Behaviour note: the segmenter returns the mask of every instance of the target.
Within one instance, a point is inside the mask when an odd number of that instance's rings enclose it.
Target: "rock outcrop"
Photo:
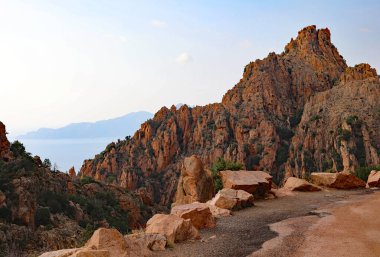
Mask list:
[[[4,124],[0,121],[0,160],[5,160],[5,161],[9,160],[12,156],[10,150],[10,144],[7,138],[6,133],[6,129]]]
[[[197,229],[204,228],[210,228],[215,227],[215,220],[209,206],[207,204],[203,203],[196,202],[194,203],[182,205],[178,205],[172,208],[170,213],[178,216],[184,219],[190,219],[192,223]]]
[[[204,169],[202,162],[199,157],[194,155],[184,159],[178,184],[176,194],[175,201],[174,205],[185,204],[196,202],[206,202],[212,198],[214,194],[214,185],[213,180],[211,174]]]
[[[315,184],[320,186],[324,186],[333,188],[342,189],[348,189],[363,188],[367,185],[364,181],[349,173],[340,172],[338,173],[312,173],[311,176],[311,181]]]
[[[336,81],[336,86],[331,89],[315,94],[304,106],[302,118],[296,130],[290,147],[289,158],[286,165],[286,176],[308,177],[311,172],[336,171],[354,172],[357,167],[373,166],[380,163],[380,82],[375,71],[367,64],[363,64],[348,68],[341,76],[341,79]]]
[[[301,141],[304,137],[298,124],[305,108],[304,121],[313,111],[312,106],[316,101],[309,103],[310,98],[314,98],[325,91],[334,90],[347,66],[343,58],[332,43],[329,29],[317,29],[312,25],[301,30],[296,38],[289,43],[282,54],[271,53],[265,58],[246,65],[242,78],[237,85],[227,92],[220,103],[191,108],[185,105],[177,109],[174,105],[169,109],[164,107],[155,114],[154,118],[145,122],[132,138],[108,145],[106,149],[91,160],[85,161],[80,172],[80,176],[90,176],[102,181],[109,181],[109,177],[114,178],[112,182],[132,190],[143,187],[150,193],[155,203],[166,206],[172,202],[176,191],[183,159],[194,154],[200,156],[205,167],[210,167],[219,158],[242,163],[245,170],[257,170],[270,171],[275,183],[280,183],[285,174],[285,167],[290,155],[293,161],[297,155],[290,145],[295,132],[299,140],[292,143],[297,146],[305,143],[304,149],[308,157],[313,149],[307,145],[308,139]],[[313,169],[305,156],[303,161],[294,160],[300,162],[300,168],[294,169],[295,174],[300,170]],[[368,143],[364,148],[371,151],[367,163],[373,162],[377,155],[372,151],[380,145],[375,142],[370,150]],[[363,82],[374,96],[378,93],[374,85],[370,86]],[[363,137],[369,136],[371,129],[363,130]],[[336,111],[340,117],[344,109],[337,107]],[[373,113],[374,107],[372,103],[367,109]],[[317,163],[316,156],[311,156],[312,163]],[[315,130],[315,133],[325,134],[326,128],[322,131]],[[373,96],[359,94],[366,99]],[[357,98],[355,94],[350,98]],[[352,102],[346,98],[345,102]],[[308,103],[311,107],[304,107]],[[291,172],[290,168],[286,171]]]
[[[369,175],[368,177],[367,184],[370,187],[380,187],[380,171],[378,171],[372,170]],[[0,202],[1,204],[1,199]]]
[[[271,189],[272,181],[272,176],[265,172],[259,171],[244,171],[221,171],[220,174],[223,183],[223,187],[238,190],[243,190],[249,193],[254,195],[256,197],[265,197]]]
[[[288,189],[292,191],[309,191],[307,192],[321,191],[321,188],[303,179],[301,179],[293,177],[289,177],[286,181],[283,188]]]
[[[160,234],[165,236],[169,245],[173,245],[175,242],[179,242],[191,239],[199,239],[200,237],[198,230],[193,226],[190,219],[184,219],[172,214],[167,215],[163,214],[156,214],[150,219],[148,221],[146,225],[146,233],[155,233]]]
[[[253,195],[243,190],[239,190],[224,188],[218,192],[212,200],[207,203],[223,209],[234,210],[238,210],[243,208],[250,207],[254,205],[254,199]]]
[[[145,206],[137,196],[119,187],[97,182],[90,178],[76,179],[65,173],[53,171],[43,166],[39,157],[32,157],[20,142],[15,142],[11,148],[4,132],[1,138],[3,147],[1,151],[2,157],[7,156],[12,158],[0,159],[0,221],[1,225],[0,234],[0,256],[34,256],[47,249],[53,250],[77,247],[83,239],[85,232],[84,226],[88,230],[95,227],[115,227],[125,232],[130,229],[142,227],[147,219],[152,215],[152,207]]]

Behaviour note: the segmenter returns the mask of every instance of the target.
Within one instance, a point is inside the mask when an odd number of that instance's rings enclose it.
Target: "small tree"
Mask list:
[[[45,160],[44,158],[43,165],[44,167],[50,169],[51,169],[51,165],[52,167],[51,162],[47,157]]]

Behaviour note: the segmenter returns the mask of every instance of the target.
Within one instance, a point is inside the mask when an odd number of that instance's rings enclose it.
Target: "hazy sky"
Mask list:
[[[14,135],[42,127],[58,127],[73,122],[92,121],[120,116],[133,111],[144,110],[155,112],[162,106],[180,103],[199,105],[220,101],[224,93],[240,79],[244,66],[251,61],[264,57],[271,51],[282,52],[284,46],[304,26],[315,24],[318,28],[327,27],[331,29],[333,41],[350,66],[365,61],[380,70],[380,1],[349,1],[345,0],[307,1],[288,0],[242,1],[207,1],[203,0],[153,1],[69,0],[36,1],[0,0],[0,120],[6,124],[9,132]]]

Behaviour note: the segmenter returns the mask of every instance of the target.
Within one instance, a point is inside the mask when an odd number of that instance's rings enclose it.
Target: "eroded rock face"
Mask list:
[[[181,171],[181,175],[179,179],[175,200],[175,205],[187,204],[195,202],[205,202],[209,200],[213,197],[214,193],[214,185],[212,177],[210,173],[204,170],[202,162],[199,157],[194,155],[184,159]]]
[[[380,187],[380,171],[377,171],[373,170],[369,175],[367,182],[367,185],[370,187]]]
[[[174,244],[175,242],[179,242],[191,239],[198,239],[200,238],[198,230],[193,226],[190,219],[186,220],[175,215],[171,214],[167,215],[163,214],[156,214],[150,219],[148,221],[146,225],[146,233],[157,233],[165,236],[168,244]]]
[[[254,205],[254,198],[252,194],[250,194],[243,190],[238,190],[225,188],[221,190],[215,195],[215,197],[208,203],[210,204],[218,207],[223,209],[234,210],[238,210],[244,208],[249,207]]]
[[[243,190],[249,193],[254,195],[256,197],[263,197],[271,190],[272,178],[268,173],[260,171],[221,171],[220,173],[223,183],[223,187],[238,190]]]
[[[0,159],[5,160],[9,160],[12,156],[10,150],[10,144],[7,138],[6,133],[6,129],[4,124],[0,121]]]
[[[188,204],[182,205],[178,205],[172,208],[170,213],[178,216],[184,219],[190,219],[192,223],[197,229],[204,228],[210,228],[215,227],[215,220],[209,206],[207,205],[208,204],[195,202],[195,203]]]
[[[298,122],[297,117],[310,97],[334,87],[347,66],[343,58],[331,42],[329,29],[318,29],[314,26],[309,26],[299,32],[297,37],[288,44],[282,54],[270,53],[266,58],[250,63],[245,67],[242,79],[224,95],[221,103],[191,108],[185,105],[178,109],[174,105],[170,109],[164,107],[155,114],[154,118],[144,123],[131,139],[108,145],[106,150],[91,160],[87,160],[81,168],[82,175],[95,177],[105,182],[109,176],[117,177],[114,182],[131,190],[143,187],[151,190],[155,202],[164,205],[170,204],[173,200],[178,184],[179,171],[184,157],[196,154],[200,157],[205,167],[209,167],[220,157],[229,160],[243,163],[246,170],[270,170],[277,184],[282,180],[290,142]]]
[[[286,166],[286,176],[304,177],[312,172],[334,171],[354,172],[358,166],[371,166],[379,163],[380,143],[380,83],[375,71],[367,64],[363,64],[347,68],[335,87],[315,95],[305,104],[301,121],[296,130],[290,146],[289,157]]]
[[[360,179],[353,175],[348,173],[338,172],[340,173],[312,173],[311,175],[311,179],[313,183],[317,185],[322,186],[330,187],[340,189],[347,189],[364,188],[366,185],[366,183]]]
[[[313,184],[306,181],[306,180],[293,177],[289,177],[286,181],[284,185],[284,188],[293,191],[310,191],[308,192],[320,191],[321,189],[321,188]]]

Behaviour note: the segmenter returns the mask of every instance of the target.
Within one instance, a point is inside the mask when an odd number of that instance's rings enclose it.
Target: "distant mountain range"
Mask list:
[[[17,139],[74,139],[79,138],[83,139],[94,138],[103,138],[107,137],[116,138],[123,138],[128,135],[132,135],[135,131],[139,129],[140,125],[147,120],[153,117],[152,113],[144,111],[137,112],[133,112],[117,118],[92,122],[73,123],[63,127],[55,129],[49,128],[41,128],[36,131],[31,132],[18,136]]]

